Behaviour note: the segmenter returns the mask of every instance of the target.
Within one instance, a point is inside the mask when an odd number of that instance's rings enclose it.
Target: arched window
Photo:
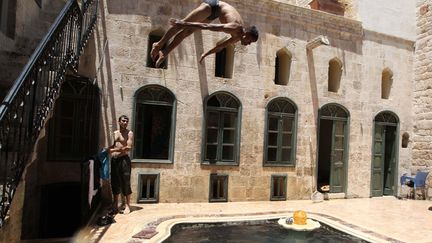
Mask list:
[[[290,72],[292,59],[292,55],[288,52],[289,51],[285,48],[279,50],[276,54],[275,65],[275,84],[280,85],[287,85],[289,81],[290,76]]]
[[[162,30],[155,30],[149,33],[148,40],[147,59],[147,63],[146,65],[147,67],[156,68],[155,66],[156,62],[153,61],[150,54],[153,46],[153,43],[157,42],[161,39],[164,34],[164,31]],[[160,68],[167,69],[167,60],[169,59],[165,59],[163,63],[158,67]],[[166,47],[166,45],[165,44],[162,48],[162,49]]]
[[[175,110],[176,104],[174,95],[165,87],[157,85],[149,85],[137,90],[135,104],[135,115],[134,119],[135,131],[134,160],[142,162],[171,163],[173,162],[173,154],[175,119]]]
[[[233,73],[234,57],[234,45],[230,45],[228,46],[222,50],[216,53],[215,66],[215,76],[217,77],[228,78],[232,78]]]
[[[382,73],[381,86],[381,98],[384,99],[389,99],[390,94],[393,81],[393,73],[390,69],[386,68],[387,69],[384,69]]]
[[[337,92],[339,91],[342,73],[342,62],[337,58],[333,58],[333,59],[329,61],[328,76],[328,91],[333,92]]]
[[[98,146],[99,116],[100,99],[99,98],[99,90],[97,86],[91,84],[88,79],[78,78],[68,78],[62,85],[60,95],[55,104],[53,115],[49,122],[48,157],[49,161],[81,161],[85,159],[89,156],[97,153]]]
[[[203,163],[208,164],[213,163],[218,164],[235,165],[239,163],[240,121],[241,105],[238,99],[228,92],[218,92],[206,98],[205,105],[205,127],[203,147]]]
[[[275,166],[291,166],[295,165],[295,147],[297,119],[297,108],[293,102],[286,98],[275,98],[267,105],[266,118],[266,122],[264,160],[264,165]]]

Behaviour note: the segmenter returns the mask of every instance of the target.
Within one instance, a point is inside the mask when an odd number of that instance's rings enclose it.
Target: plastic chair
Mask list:
[[[412,177],[405,175],[407,174],[403,174],[400,179],[401,187],[407,184],[405,183],[410,181],[413,183],[414,193],[414,200],[416,195],[416,190],[417,188],[421,188],[422,190],[426,189],[426,179],[429,173],[430,172],[417,172],[415,176],[416,177]],[[426,194],[425,197],[426,199]]]
[[[406,182],[410,180],[408,179],[413,177],[406,176],[408,175],[406,173],[404,174],[400,177],[400,181],[399,194],[401,198],[402,196],[402,187],[405,186],[406,186]],[[409,198],[410,196],[409,192],[406,197]]]

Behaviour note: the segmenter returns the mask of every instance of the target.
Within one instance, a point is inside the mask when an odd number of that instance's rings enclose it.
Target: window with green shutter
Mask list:
[[[166,88],[159,85],[148,85],[137,91],[136,96],[135,108],[134,125],[135,142],[134,147],[134,162],[173,163],[173,154],[175,119],[175,96]]]
[[[236,97],[226,92],[219,92],[210,96],[205,103],[205,127],[203,147],[203,163],[206,164],[234,165],[238,165],[239,158],[240,126],[240,112],[241,108],[240,103]]]
[[[296,142],[296,133],[297,113],[297,109],[293,102],[286,98],[275,98],[268,104],[266,112],[266,122],[264,158],[264,166],[294,166],[295,164]]]

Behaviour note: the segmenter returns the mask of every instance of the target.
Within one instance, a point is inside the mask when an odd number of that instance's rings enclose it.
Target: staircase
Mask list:
[[[65,78],[66,70],[76,70],[79,58],[96,23],[98,0],[82,0],[80,5],[74,0],[68,0],[53,24],[32,55],[19,76],[14,83],[0,106],[0,227],[4,225],[13,197],[25,167],[31,156],[36,142],[49,114],[53,108],[60,91],[61,86]]]

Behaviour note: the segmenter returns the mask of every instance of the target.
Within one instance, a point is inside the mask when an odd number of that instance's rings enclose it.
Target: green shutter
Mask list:
[[[135,129],[135,138],[134,136],[135,142],[134,140],[135,153],[134,158],[143,158],[143,147],[144,121],[145,106],[142,104],[136,104],[136,108]]]
[[[388,162],[383,164],[389,166],[384,166],[384,195],[393,195],[394,193],[394,171],[396,167],[396,160],[395,153],[396,149],[395,142],[396,134],[396,130],[394,126],[386,126],[386,130],[385,134],[386,134],[385,140],[386,152],[384,159]]]
[[[371,184],[372,196],[374,197],[383,195],[383,175],[384,157],[385,139],[384,141],[385,135],[385,127],[381,125],[376,124],[375,127],[373,147],[373,151],[372,172],[372,186]]]
[[[333,193],[338,193],[343,192],[344,188],[345,178],[344,179],[345,172],[344,161],[345,127],[346,125],[344,121],[333,121],[332,134],[331,157],[331,162],[330,185],[330,191]]]

